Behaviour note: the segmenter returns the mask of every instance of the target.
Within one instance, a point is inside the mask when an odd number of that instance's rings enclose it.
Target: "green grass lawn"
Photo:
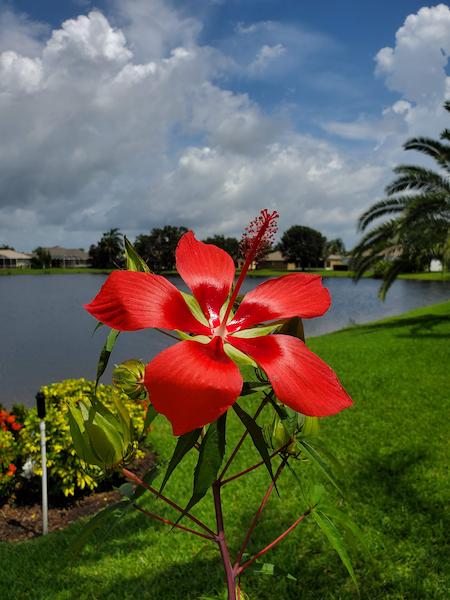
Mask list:
[[[323,419],[320,436],[343,465],[348,511],[363,531],[371,556],[358,551],[352,555],[363,599],[448,599],[450,586],[449,525],[450,487],[448,482],[449,434],[448,405],[450,385],[450,302],[416,310],[405,315],[311,339],[308,345],[334,367],[354,400],[354,407],[336,416]],[[221,563],[216,549],[208,542],[151,522],[134,513],[119,521],[104,540],[88,546],[79,559],[70,561],[65,550],[81,526],[73,523],[67,530],[23,543],[0,543],[0,561],[3,567],[0,589],[1,600],[135,599],[190,600],[213,595],[223,589]],[[254,574],[247,570],[241,584],[251,600],[337,600],[357,597],[343,566],[311,522],[305,521],[280,545],[265,558],[293,574],[297,581]],[[241,529],[246,526],[269,480],[263,468],[224,487],[225,520],[230,545],[235,552],[241,539]],[[255,552],[284,530],[302,511],[300,495],[293,479],[287,473],[280,483],[280,499],[274,494],[251,542],[250,551]],[[188,498],[193,462],[188,460],[180,465],[165,491],[183,503]],[[153,443],[161,457],[168,457],[174,444],[162,419],[154,424]],[[211,496],[207,496],[193,511],[212,525]],[[247,444],[239,462],[242,467],[258,461],[252,448]],[[236,439],[241,429],[233,416],[228,422],[230,436]],[[159,512],[161,503],[149,499],[148,505]],[[243,400],[241,405],[249,407],[251,401]],[[310,467],[300,464],[299,473]]]

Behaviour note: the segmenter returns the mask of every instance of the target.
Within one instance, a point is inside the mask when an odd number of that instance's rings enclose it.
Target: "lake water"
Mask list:
[[[104,342],[106,330],[101,329],[92,337],[95,320],[83,310],[82,305],[91,300],[100,287],[106,276],[90,274],[70,275],[12,276],[0,277],[0,402],[9,408],[13,403],[21,402],[29,406],[34,404],[34,397],[40,386],[63,379],[83,377],[94,380],[98,356]],[[304,321],[306,336],[319,335],[351,325],[362,323],[401,313],[419,307],[448,300],[450,296],[450,282],[396,281],[383,304],[377,297],[379,281],[365,279],[354,285],[349,278],[323,280],[332,294],[332,307],[324,317]],[[171,339],[152,330],[123,333],[118,339],[110,362],[117,363],[128,358],[139,358],[147,362],[160,351],[172,343]],[[247,291],[266,279],[247,279],[244,285]],[[172,277],[172,281],[181,289],[187,289],[178,277]],[[110,382],[110,367],[102,380]]]

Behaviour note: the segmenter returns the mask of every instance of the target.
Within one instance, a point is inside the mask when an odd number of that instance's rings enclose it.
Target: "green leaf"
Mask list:
[[[199,437],[201,431],[201,427],[178,437],[175,449],[171,458],[159,491],[162,493],[172,473],[186,454],[193,448]]]
[[[68,550],[72,555],[77,556],[96,531],[104,527],[111,524],[111,517],[116,513],[116,517],[119,518],[125,514],[125,510],[131,506],[129,500],[122,499],[117,503],[107,506],[90,519],[88,523],[83,527],[78,535],[73,542],[70,543]]]
[[[283,327],[283,323],[277,323],[279,324],[274,324],[266,326],[260,327],[251,328],[236,332],[232,334],[232,337],[243,338],[251,338],[269,335],[277,331]]]
[[[116,342],[118,336],[120,332],[114,329],[111,329],[108,334],[106,341],[101,351],[98,363],[97,370],[95,389],[97,388],[100,378],[103,374],[108,364],[110,356]]]
[[[238,403],[234,402],[233,408],[247,430],[268,471],[271,478],[275,484],[271,461],[262,429],[250,415],[240,407]]]
[[[181,291],[183,297],[191,312],[197,320],[208,327],[209,327],[209,324],[203,312],[203,311],[195,297],[185,292]]]
[[[130,271],[142,272],[149,273],[151,272],[148,266],[144,260],[137,252],[134,247],[125,235],[124,237],[124,249],[126,260],[126,269]]]
[[[274,564],[270,563],[263,563],[259,569],[252,570],[254,571],[252,572],[258,575],[275,576],[281,576],[293,581],[297,581],[297,579],[291,574],[282,569],[278,566]]]
[[[96,332],[102,327],[104,326],[104,324],[100,322],[98,322],[95,327],[92,333],[92,338]]]
[[[317,465],[322,472],[327,478],[334,486],[338,490],[341,495],[343,495],[342,491],[340,487],[336,481],[328,465],[323,459],[320,453],[305,439],[299,439],[298,442],[299,449],[305,453],[309,459]]]
[[[319,509],[329,517],[343,529],[345,538],[348,543],[356,549],[361,547],[368,555],[369,552],[365,538],[363,533],[353,520],[343,511],[337,508],[336,506],[320,502]]]
[[[293,437],[296,432],[297,432],[299,424],[299,417],[302,418],[304,416],[286,406],[282,406],[272,399],[272,404],[279,418],[289,437]]]
[[[256,362],[250,357],[230,344],[226,342],[223,347],[226,355],[234,362],[239,365],[246,365],[254,367],[258,367],[257,366]]]
[[[177,522],[194,506],[203,498],[216,479],[224,457],[225,449],[225,435],[226,413],[216,421],[209,425],[207,432],[200,445],[198,461],[194,471],[194,483],[192,496],[187,505],[184,512],[180,517]]]
[[[272,387],[268,384],[266,384],[256,381],[254,382],[244,382],[240,395],[241,397],[243,396],[269,391]]]
[[[191,335],[184,332],[180,330],[175,330],[180,339],[183,341],[187,340],[188,341],[196,341],[196,342],[204,344],[208,344],[211,340],[211,338],[205,335]]]
[[[305,337],[303,323],[301,318],[297,317],[294,317],[284,322],[278,333],[290,335],[296,337],[304,342],[305,342]]]
[[[153,404],[149,404],[148,407],[144,423],[143,429],[143,433],[145,434],[152,423],[159,413],[158,412],[154,407]]]
[[[315,509],[311,513],[315,521],[341,559],[355,585],[356,589],[359,591],[358,585],[351,561],[346,548],[344,539],[340,532],[331,518],[319,509]]]

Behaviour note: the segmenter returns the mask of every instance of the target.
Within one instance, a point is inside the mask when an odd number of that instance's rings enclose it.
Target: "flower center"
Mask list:
[[[224,342],[228,333],[225,323],[220,325],[212,330],[213,336],[214,337],[221,337]]]

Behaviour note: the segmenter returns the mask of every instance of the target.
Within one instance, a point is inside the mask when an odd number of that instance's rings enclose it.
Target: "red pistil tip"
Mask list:
[[[278,226],[277,222],[280,214],[276,211],[269,213],[268,209],[263,209],[257,217],[245,228],[240,245],[240,249],[243,257],[247,259],[251,256],[251,260],[262,258],[271,248]]]

